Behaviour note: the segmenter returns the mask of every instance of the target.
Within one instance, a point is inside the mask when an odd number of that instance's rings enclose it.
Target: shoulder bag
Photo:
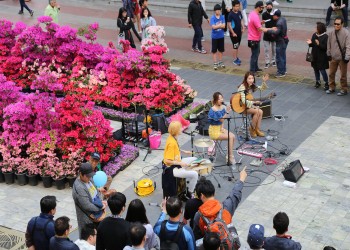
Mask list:
[[[335,32],[336,38],[337,43],[340,51],[341,53],[342,59],[344,62],[345,58],[345,52],[341,47],[337,34],[337,32]]]
[[[313,62],[313,57],[311,53],[310,52],[310,48],[309,46],[306,56],[306,61],[309,62]]]

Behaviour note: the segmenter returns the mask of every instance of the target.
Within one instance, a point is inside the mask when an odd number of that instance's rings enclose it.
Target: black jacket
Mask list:
[[[276,27],[276,22],[277,21],[273,20],[273,16],[269,15],[271,14],[265,11],[262,15],[262,20],[266,21],[267,20],[271,20],[265,23],[265,27],[268,28]],[[276,40],[274,35],[270,33],[266,32],[265,32],[263,36],[263,40],[266,41],[274,41]]]
[[[50,244],[49,249],[52,250],[79,250],[79,247],[67,238],[60,238],[55,236],[50,239]]]
[[[192,0],[189,5],[188,10],[188,23],[193,25],[191,26],[200,25],[201,26],[203,17],[206,19],[208,19],[208,17],[202,6],[201,2],[200,1],[196,2],[196,0]]]
[[[285,18],[283,17],[279,17],[276,24],[277,29],[276,31],[272,30],[268,31],[267,33],[277,36],[276,37],[275,41],[278,42],[276,43],[284,41],[285,38],[287,38],[287,23]]]
[[[341,5],[341,0],[331,0],[331,4],[332,3],[335,5],[340,7]],[[344,0],[342,1],[344,5],[345,4],[347,8],[348,6],[348,0]]]
[[[132,48],[136,48],[133,37],[131,31],[132,29],[135,35],[141,43],[141,41],[142,39],[136,30],[134,24],[131,19],[129,22],[125,22],[127,18],[121,18],[123,19],[118,18],[117,21],[117,25],[120,29],[120,33],[123,33],[124,31],[125,39],[126,41],[127,39],[130,43],[130,45]]]
[[[311,64],[312,67],[319,70],[323,69],[327,69],[329,68],[329,64],[327,54],[327,46],[328,34],[324,33],[318,37],[316,33],[314,33],[311,39],[312,43],[308,46],[312,47],[312,51],[313,61]],[[317,38],[319,42],[318,46],[315,41]]]

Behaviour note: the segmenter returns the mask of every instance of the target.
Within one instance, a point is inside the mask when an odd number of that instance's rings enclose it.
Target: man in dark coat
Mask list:
[[[194,31],[194,34],[192,47],[192,51],[197,52],[204,54],[206,54],[207,53],[202,46],[201,40],[203,36],[202,25],[202,18],[204,17],[208,22],[209,24],[209,20],[207,15],[202,6],[201,2],[198,0],[192,0],[189,5],[188,10],[188,18],[189,28],[193,27]]]

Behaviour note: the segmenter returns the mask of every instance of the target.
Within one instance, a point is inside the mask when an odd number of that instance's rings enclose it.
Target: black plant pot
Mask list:
[[[3,173],[5,178],[5,183],[8,184],[13,184],[14,182],[14,173],[12,172],[5,172]]]
[[[55,180],[55,183],[57,190],[61,190],[65,189],[65,185],[66,181],[65,179],[67,178],[63,177],[62,178]]]
[[[76,177],[67,176],[68,184],[69,182],[69,187],[72,188],[75,181],[77,177],[75,176]]]
[[[28,184],[31,186],[37,186],[38,184],[38,176],[36,175],[27,175],[28,179]]]
[[[28,176],[27,178],[26,173],[16,173],[17,183],[18,185],[23,186],[27,184],[28,184]]]
[[[41,176],[43,183],[43,184],[45,188],[49,188],[52,187],[52,183],[53,181],[51,176]]]
[[[5,182],[5,178],[3,173],[2,172],[0,168],[0,183],[4,183]]]

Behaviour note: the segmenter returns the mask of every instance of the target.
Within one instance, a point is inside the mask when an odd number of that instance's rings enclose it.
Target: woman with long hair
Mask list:
[[[159,245],[157,239],[157,237],[153,230],[153,226],[150,223],[148,219],[146,214],[146,210],[144,205],[140,199],[134,199],[129,204],[125,220],[131,223],[139,222],[139,223],[143,224],[146,229],[146,240],[144,248],[147,250],[154,248],[159,249]]]
[[[233,149],[235,136],[232,132],[228,132],[223,126],[224,118],[226,118],[231,110],[230,106],[224,106],[223,103],[224,101],[223,96],[220,92],[216,92],[213,94],[212,105],[213,105],[209,111],[208,118],[210,124],[209,129],[209,135],[212,140],[228,140],[229,146],[229,163],[232,164],[235,162],[233,154]]]
[[[156,21],[152,16],[150,10],[146,7],[141,10],[141,21],[142,35],[142,39],[147,38],[147,34],[148,36],[146,29],[151,26],[157,26]]]
[[[129,16],[128,17],[127,10],[123,7],[122,6],[119,10],[117,25],[120,29],[119,35],[120,34],[124,33],[125,37],[125,40],[127,40],[130,42],[130,46],[133,48],[136,48],[133,37],[131,33],[131,29],[132,29],[134,33],[141,43],[141,38],[137,31],[136,30],[134,25],[132,21]]]
[[[251,137],[255,138],[255,137],[259,136],[260,137],[264,137],[265,135],[260,129],[262,117],[263,117],[263,112],[259,107],[258,105],[261,105],[262,101],[249,100],[245,97],[250,94],[251,94],[256,91],[257,87],[255,84],[255,77],[253,72],[247,72],[244,77],[242,84],[238,87],[238,93],[240,93],[241,97],[241,103],[246,106],[246,111],[243,111],[247,114],[253,115],[252,116],[251,126],[249,128]]]
[[[317,22],[316,28],[316,32],[313,34],[311,39],[307,39],[307,44],[308,42],[309,47],[312,47],[312,53],[313,61],[310,63],[314,70],[316,81],[314,87],[318,89],[321,85],[320,78],[320,73],[322,76],[325,84],[324,86],[324,90],[329,90],[328,77],[326,70],[329,68],[329,63],[327,55],[327,43],[328,39],[327,30],[325,24],[321,22]]]

